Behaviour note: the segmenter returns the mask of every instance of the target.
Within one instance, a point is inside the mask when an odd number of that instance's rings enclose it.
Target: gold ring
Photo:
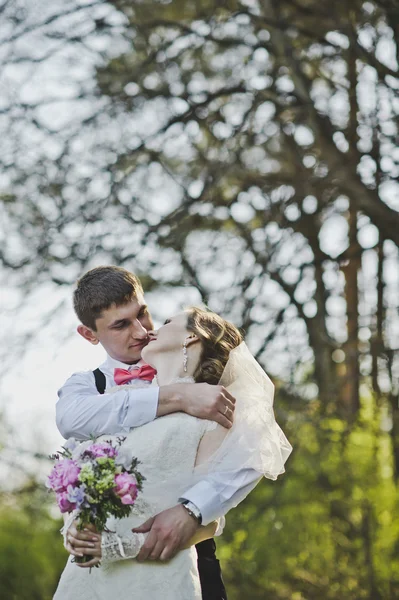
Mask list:
[[[226,414],[229,409],[227,405],[226,404],[225,409],[223,415],[227,415]]]

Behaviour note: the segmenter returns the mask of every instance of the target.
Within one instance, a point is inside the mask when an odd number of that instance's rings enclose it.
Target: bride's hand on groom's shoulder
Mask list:
[[[183,406],[182,411],[192,416],[217,422],[217,423],[226,428],[230,428],[233,423],[235,404],[236,400],[227,390],[226,388],[220,385],[212,385],[205,383],[198,383],[196,384],[180,384],[182,388],[182,400]]]
[[[151,560],[160,560],[164,561],[169,560],[175,556],[179,550],[183,549],[191,539],[200,527],[196,521],[181,504],[166,510],[151,518],[139,527],[132,530],[135,533],[148,533],[146,540],[137,557],[138,561]]]

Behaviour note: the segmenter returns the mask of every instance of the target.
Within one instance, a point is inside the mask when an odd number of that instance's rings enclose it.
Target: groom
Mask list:
[[[71,376],[60,390],[56,410],[57,425],[64,438],[88,439],[92,435],[127,433],[133,427],[137,427],[163,415],[181,411],[200,418],[213,420],[227,428],[232,427],[235,400],[224,387],[205,384],[173,384],[160,387],[134,388],[134,377],[140,378],[139,362],[142,348],[148,343],[148,331],[154,328],[152,319],[144,300],[144,293],[139,278],[122,268],[107,266],[92,269],[79,280],[74,295],[74,309],[80,321],[77,332],[93,345],[101,344],[107,352],[107,360],[93,372],[79,372]],[[237,472],[206,477],[186,492],[177,505],[155,516],[134,531],[148,532],[147,539],[138,556],[138,560],[169,560],[184,546],[201,525],[205,525],[222,516],[244,499],[261,477],[254,470],[237,468]],[[223,600],[227,598],[215,552],[214,540],[208,540],[197,545],[199,572],[204,600]],[[68,535],[70,553],[76,554],[90,536],[72,526]],[[111,396],[102,394],[118,382],[122,372],[124,378],[132,381],[130,388],[125,387]]]

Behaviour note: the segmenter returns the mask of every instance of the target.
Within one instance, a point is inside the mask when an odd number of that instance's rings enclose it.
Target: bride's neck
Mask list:
[[[180,378],[193,377],[196,368],[196,364],[189,364],[194,362],[189,359],[187,365],[187,371],[184,371],[183,360],[183,354],[182,352],[178,354],[167,354],[157,357],[157,365],[153,364],[157,371],[157,381],[159,386],[167,385]]]

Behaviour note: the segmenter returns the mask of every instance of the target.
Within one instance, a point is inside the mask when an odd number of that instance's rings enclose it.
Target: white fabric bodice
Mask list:
[[[143,534],[131,534],[131,529],[141,524],[150,517],[165,509],[175,505],[189,482],[195,462],[198,447],[203,434],[215,426],[213,422],[198,419],[182,413],[173,413],[131,430],[123,444],[124,451],[129,450],[141,463],[138,468],[145,478],[143,489],[129,517],[119,520],[110,517],[106,526],[121,538],[128,538],[139,548],[143,544]],[[173,559],[166,563],[148,561],[143,563],[130,559],[103,564],[97,569],[88,570],[79,568],[69,560],[61,578],[54,600],[112,600],[119,595],[127,600],[141,600],[145,598],[149,600],[201,600],[201,591],[197,568],[197,555],[194,547],[182,551]],[[110,439],[113,437],[105,435],[100,440]]]

